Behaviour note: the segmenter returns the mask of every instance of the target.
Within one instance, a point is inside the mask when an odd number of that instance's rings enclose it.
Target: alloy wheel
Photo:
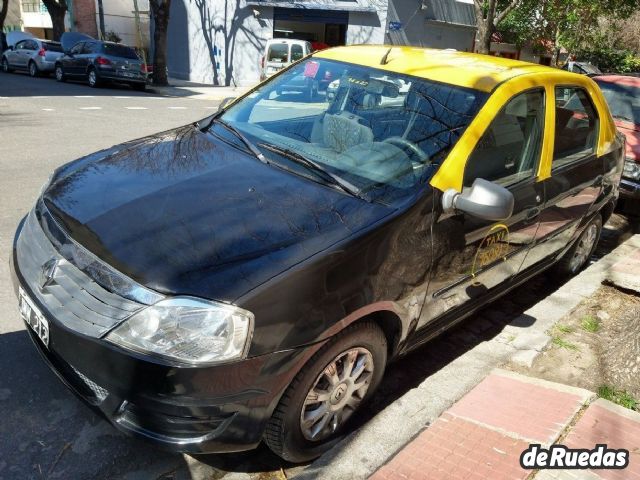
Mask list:
[[[587,228],[580,238],[569,266],[572,272],[576,272],[586,263],[590,256],[596,241],[597,240],[598,228],[596,224],[592,223]]]
[[[3,72],[8,73],[9,71],[9,66],[8,62],[6,58],[5,57],[2,61],[2,66]]]
[[[97,79],[96,74],[94,70],[91,70],[89,73],[88,77],[89,85],[93,87],[94,86],[96,85],[97,81]]]
[[[300,417],[300,426],[304,437],[308,440],[316,442],[325,439],[334,433],[342,426],[358,407],[366,395],[373,377],[374,363],[372,354],[366,348],[356,347],[343,352],[327,365],[314,382],[304,401]]]
[[[31,62],[29,65],[29,73],[31,77],[36,77],[38,72],[35,63]]]
[[[55,70],[55,74],[56,80],[61,81],[63,80],[64,74],[61,66],[56,66]]]

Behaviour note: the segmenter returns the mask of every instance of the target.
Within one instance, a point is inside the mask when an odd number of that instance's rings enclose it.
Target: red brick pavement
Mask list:
[[[412,480],[513,479],[525,479],[532,471],[522,469],[519,464],[520,454],[528,447],[530,442],[551,443],[571,420],[586,398],[577,394],[570,393],[527,381],[526,377],[506,376],[494,373],[487,377],[449,410],[440,417],[371,477],[375,480],[408,479]]]
[[[598,401],[590,406],[569,433],[563,443],[570,448],[587,448],[592,449],[597,443],[604,443],[610,448],[618,449],[623,448],[630,451],[630,457],[629,466],[623,470],[596,470],[592,471],[604,479],[613,480],[640,479],[640,422],[639,415],[629,411],[625,411],[615,407],[606,408]]]

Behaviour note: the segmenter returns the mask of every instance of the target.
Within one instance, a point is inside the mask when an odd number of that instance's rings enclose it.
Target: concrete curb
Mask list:
[[[496,368],[491,371],[491,374],[506,377],[534,385],[578,396],[583,404],[588,403],[595,399],[596,399],[596,394],[588,390],[582,388],[528,376],[511,371],[499,368]]]
[[[611,267],[640,246],[640,235],[635,235],[586,269],[555,292],[516,318],[498,335],[489,341],[481,343],[464,353],[385,408],[358,431],[354,432],[294,477],[301,480],[313,480],[365,479],[371,475],[407,443],[476,385],[497,366],[511,361],[529,366],[543,349],[547,347],[552,338],[546,333],[552,326],[598,289]],[[535,318],[533,324],[526,319]],[[588,391],[589,399],[594,395]]]

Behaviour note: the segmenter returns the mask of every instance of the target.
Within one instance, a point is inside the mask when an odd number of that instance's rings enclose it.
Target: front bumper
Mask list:
[[[16,293],[20,284],[49,322],[49,347],[44,345],[30,327],[26,327],[39,353],[58,378],[80,398],[122,432],[143,437],[169,450],[192,453],[232,452],[253,449],[260,443],[265,426],[282,394],[308,355],[305,349],[290,350],[252,358],[230,364],[208,367],[183,367],[160,364],[146,357],[128,352],[99,338],[94,338],[71,329],[57,320],[46,305],[37,296],[21,272],[16,248],[23,221],[16,234],[11,261],[12,279]]]

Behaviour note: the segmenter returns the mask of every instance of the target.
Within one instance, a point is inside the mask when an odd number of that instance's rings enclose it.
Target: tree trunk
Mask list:
[[[477,37],[477,49],[478,53],[485,54],[489,55],[490,52],[492,31],[488,22],[484,21],[482,22],[478,22]]]
[[[53,41],[59,41],[61,36],[65,31],[65,18],[67,10],[67,5],[66,0],[43,0],[43,3],[47,9],[52,20],[53,36]]]
[[[167,39],[167,32],[170,13],[170,0],[152,0],[150,3],[153,11],[154,33],[153,40],[154,44],[153,53],[154,51],[153,62],[153,84],[163,86],[168,85],[166,57]]]
[[[4,23],[8,12],[8,5],[10,0],[2,0],[2,6],[0,10],[0,32],[2,31],[4,27]],[[4,46],[0,46],[1,49]]]

